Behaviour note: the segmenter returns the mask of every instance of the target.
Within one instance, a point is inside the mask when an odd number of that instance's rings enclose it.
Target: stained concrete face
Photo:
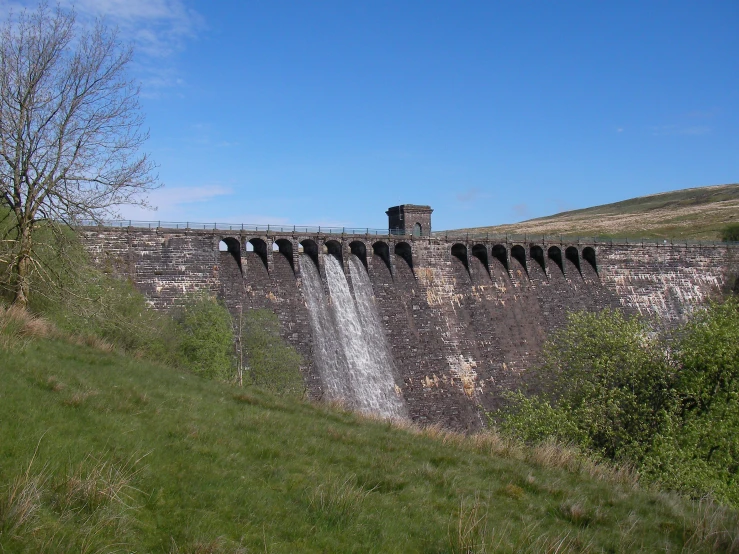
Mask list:
[[[679,246],[675,245],[461,242],[425,237],[381,237],[284,234],[224,236],[217,231],[100,228],[81,232],[83,241],[95,262],[112,273],[130,277],[155,308],[165,309],[179,303],[189,292],[206,291],[221,296],[234,315],[250,307],[274,310],[280,321],[283,338],[295,346],[306,361],[302,369],[308,391],[315,399],[323,398],[323,389],[311,359],[313,348],[309,316],[302,290],[299,256],[310,257],[325,280],[323,258],[329,254],[346,261],[353,254],[360,258],[367,269],[379,312],[402,382],[402,391],[411,419],[423,424],[438,423],[460,430],[475,430],[483,424],[482,411],[496,406],[501,393],[515,386],[535,361],[548,334],[565,324],[568,311],[597,311],[610,306],[656,319],[668,328],[684,320],[688,313],[715,291],[735,288],[737,250],[726,246]],[[222,240],[228,245],[227,251],[218,251]]]

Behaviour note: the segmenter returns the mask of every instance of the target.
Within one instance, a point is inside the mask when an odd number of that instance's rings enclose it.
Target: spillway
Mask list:
[[[347,365],[343,350],[337,342],[334,319],[325,295],[318,269],[312,259],[305,255],[301,255],[299,259],[303,290],[308,310],[313,337],[313,360],[318,370],[324,388],[324,392],[328,400],[349,401],[351,394],[346,377]]]
[[[358,410],[390,418],[407,418],[405,404],[397,391],[394,378],[395,368],[385,335],[377,313],[371,284],[364,267],[356,256],[352,255],[349,260],[349,269],[352,282],[353,295],[339,260],[331,254],[323,257],[329,296],[325,294],[319,273],[312,258],[301,254],[300,265],[304,291],[314,340],[313,358],[328,398],[341,401]]]

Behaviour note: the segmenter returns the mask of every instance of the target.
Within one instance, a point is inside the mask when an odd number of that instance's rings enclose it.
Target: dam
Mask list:
[[[739,247],[730,244],[653,241],[628,241],[547,237],[495,237],[431,232],[431,207],[406,204],[389,208],[387,230],[232,225],[204,225],[128,222],[80,228],[81,237],[95,264],[109,272],[130,278],[155,309],[169,309],[189,293],[206,292],[219,296],[233,314],[252,308],[268,308],[279,317],[282,336],[304,357],[303,376],[308,394],[315,399],[339,400],[359,410],[392,418],[408,418],[421,424],[436,424],[471,432],[484,424],[483,412],[497,406],[502,393],[514,387],[535,361],[547,336],[566,323],[567,312],[616,308],[650,317],[667,327],[680,323],[691,310],[712,295],[736,285]]]

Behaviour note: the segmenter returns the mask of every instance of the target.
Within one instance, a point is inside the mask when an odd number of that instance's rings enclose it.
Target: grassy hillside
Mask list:
[[[646,238],[662,238],[708,240],[720,240],[721,230],[729,224],[739,222],[739,184],[723,185],[688,189],[635,198],[610,204],[566,212],[513,224],[465,229],[459,231],[495,235],[518,234]]]
[[[0,342],[0,552],[432,552],[709,552],[739,550],[736,515],[707,503],[693,504],[680,498],[638,489],[629,473],[617,473],[577,459],[573,454],[551,446],[525,450],[493,436],[465,438],[432,430],[422,431],[358,417],[339,409],[272,397],[255,389],[240,389],[101,349],[51,337]]]

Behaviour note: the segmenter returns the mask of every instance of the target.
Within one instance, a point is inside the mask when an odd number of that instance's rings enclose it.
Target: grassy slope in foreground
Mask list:
[[[662,238],[704,240],[720,240],[722,229],[729,224],[739,222],[739,183],[688,189],[635,198],[615,203],[566,212],[513,224],[465,229],[458,231],[498,236],[514,234],[614,237],[625,238]]]
[[[420,432],[366,419],[329,407],[276,399],[253,389],[243,390],[138,360],[57,340],[38,339],[22,350],[0,351],[0,551],[9,552],[463,552],[484,536],[490,552],[692,552],[715,551],[708,544],[725,539],[711,534],[724,524],[711,521],[696,505],[675,497],[645,491],[592,470],[562,469],[555,449],[523,450],[504,446],[499,439],[464,438],[432,431]],[[18,522],[18,495],[11,501],[12,492],[23,489],[32,506],[24,524]]]

